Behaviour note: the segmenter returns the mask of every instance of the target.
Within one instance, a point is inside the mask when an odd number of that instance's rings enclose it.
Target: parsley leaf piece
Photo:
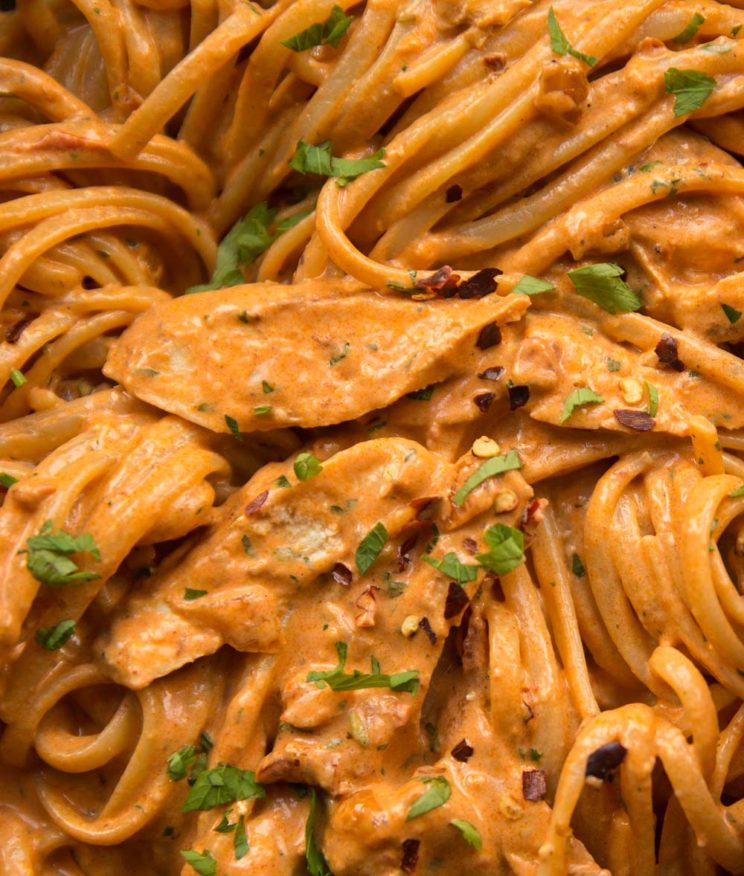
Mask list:
[[[471,491],[489,478],[511,470],[519,469],[522,465],[517,450],[511,450],[507,454],[493,457],[484,462],[465,482],[452,498],[452,503],[457,506],[461,506]]]
[[[192,293],[228,287],[242,284],[246,282],[240,267],[251,264],[270,247],[276,237],[268,229],[277,212],[275,208],[269,208],[265,202],[258,203],[242,218],[238,220],[219,244],[215,267],[211,278],[208,283],[192,287],[185,292]]]
[[[216,832],[223,833],[231,833],[237,828],[237,822],[229,822],[229,816],[231,815],[232,809],[228,809],[223,814],[221,821],[212,829]]]
[[[208,753],[211,751],[214,746],[214,742],[210,734],[206,731],[202,731],[199,736],[199,745],[203,752]]]
[[[430,400],[433,394],[435,387],[434,383],[432,385],[407,393],[405,397],[416,400]]]
[[[268,383],[267,381],[263,380],[262,383],[262,390],[264,394],[269,394],[275,392],[275,387]]]
[[[659,403],[659,396],[658,391],[655,386],[646,381],[645,384],[649,399],[648,413],[651,417],[655,417],[658,411]]]
[[[14,485],[19,480],[6,472],[0,472],[0,486],[1,486],[7,489]]]
[[[192,601],[206,595],[209,591],[202,589],[187,588],[184,589],[183,599],[187,601]]]
[[[608,356],[607,363],[607,370],[610,372],[616,372],[620,370],[622,363],[618,360]]]
[[[306,481],[316,476],[322,471],[323,467],[319,459],[309,452],[302,452],[296,457],[293,467],[295,474],[300,481]]]
[[[318,845],[314,834],[314,830],[316,810],[316,791],[314,787],[310,791],[309,811],[305,829],[305,835],[306,849],[305,853],[308,873],[312,876],[332,876],[328,864],[322,851]]]
[[[225,764],[221,764],[213,768],[203,770],[197,778],[182,808],[183,812],[206,810],[222,805],[245,799],[257,799],[265,797],[264,787],[255,781],[255,772],[244,770]]]
[[[35,641],[45,649],[50,651],[60,649],[72,636],[75,632],[75,621],[68,619],[61,621],[53,627],[46,628],[42,627],[37,630],[35,636]]]
[[[326,141],[317,146],[299,140],[295,153],[288,165],[302,174],[309,173],[327,177],[335,177],[340,186],[345,186],[350,180],[370,171],[386,167],[382,159],[385,155],[385,149],[381,148],[368,158],[356,159],[344,159],[333,156],[331,141]]]
[[[292,485],[288,478],[284,475],[280,475],[275,482],[278,487],[285,488],[291,488]]]
[[[47,585],[57,587],[81,581],[95,580],[100,577],[97,573],[79,570],[79,566],[69,556],[75,553],[89,553],[97,560],[101,559],[99,550],[92,536],[86,533],[75,537],[61,529],[54,534],[52,520],[47,520],[43,525],[38,535],[30,537],[27,542],[27,567],[32,576],[38,581]]]
[[[347,342],[345,342],[342,349],[340,353],[334,353],[329,360],[330,366],[333,366],[345,358],[348,354],[350,350],[350,344]]]
[[[445,804],[451,796],[451,788],[447,779],[442,776],[436,776],[419,779],[428,786],[426,790],[411,806],[406,817],[407,822]]]
[[[605,401],[603,397],[595,392],[589,387],[580,387],[569,394],[564,401],[563,408],[559,423],[562,424],[570,418],[576,408],[592,404],[599,404]]]
[[[518,282],[512,291],[515,294],[524,294],[530,296],[548,292],[554,290],[554,285],[548,282],[532,276],[525,274]]]
[[[585,63],[590,67],[595,66],[598,59],[594,56],[588,55],[575,50],[570,44],[559,24],[553,8],[551,7],[549,11],[547,21],[550,38],[550,43],[552,51],[561,56],[568,54]]]
[[[386,528],[382,522],[378,522],[365,536],[360,543],[355,554],[355,562],[359,573],[363,575],[372,566],[379,556],[387,543],[389,537]]]
[[[420,674],[416,669],[388,675],[380,672],[379,662],[373,661],[373,673],[365,673],[355,670],[351,673],[345,673],[345,668],[348,649],[348,645],[344,642],[337,642],[335,646],[338,656],[338,665],[331,670],[319,671],[310,671],[305,680],[315,682],[318,687],[328,686],[335,691],[347,691],[374,688],[383,688],[387,687],[395,691],[405,692],[413,694],[417,693],[420,685]]]
[[[252,554],[252,543],[250,537],[246,534],[241,535],[241,543],[245,554],[250,555]]]
[[[729,494],[729,497],[733,498],[744,497],[744,486],[736,489]]]
[[[250,848],[247,837],[245,827],[245,817],[241,814],[238,820],[233,842],[235,856],[236,860],[240,860],[248,853]]]
[[[209,850],[205,850],[201,853],[191,850],[181,850],[180,854],[191,866],[199,876],[216,876],[217,870],[217,862]]]
[[[487,529],[484,534],[484,538],[489,548],[488,552],[476,554],[476,558],[483,566],[499,575],[506,574],[521,565],[524,560],[524,535],[520,530],[501,524],[495,524]]]
[[[423,556],[422,559],[430,565],[458,583],[463,584],[477,580],[478,566],[474,565],[468,565],[461,563],[455,552],[448,552],[440,561],[430,556]]]
[[[705,73],[692,69],[682,69],[671,67],[664,73],[665,88],[666,92],[675,95],[674,113],[675,117],[683,116],[701,107],[716,87],[716,80]]]
[[[196,748],[193,744],[184,747],[172,753],[168,758],[166,767],[166,771],[171,780],[175,781],[179,781],[186,777],[189,768],[196,758],[197,752]]]
[[[678,43],[685,43],[690,41],[696,34],[700,26],[706,21],[702,14],[695,12],[690,20],[681,32],[674,37],[672,37],[672,41]]]
[[[276,231],[279,236],[285,233],[314,212],[315,207],[295,213],[280,220],[276,224]]]
[[[620,278],[624,271],[620,266],[609,263],[597,263],[569,271],[568,275],[578,294],[592,301],[606,311],[612,314],[632,312],[639,310],[642,306],[642,302],[638,295]]]
[[[225,422],[234,438],[238,441],[242,443],[243,439],[239,426],[236,419],[231,416],[226,414],[224,417]]]
[[[727,304],[721,304],[721,307],[729,322],[729,323],[734,324],[740,319],[742,315],[742,311],[740,311]]]
[[[571,570],[574,575],[579,578],[583,578],[586,574],[586,570],[582,561],[578,553],[574,552],[571,559]]]
[[[325,22],[312,24],[306,29],[299,32],[286,41],[282,41],[282,45],[295,52],[301,52],[317,46],[329,44],[336,48],[346,33],[353,20],[353,16],[346,16],[340,6],[334,5],[328,18]]]
[[[482,839],[479,831],[473,824],[466,820],[462,819],[453,819],[448,823],[460,831],[463,837],[468,844],[477,851],[482,850]]]
[[[268,414],[272,411],[272,405],[264,404],[254,407],[254,415],[260,416]]]
[[[23,385],[27,383],[27,379],[23,373],[23,372],[18,369],[14,368],[10,370],[10,378],[16,388],[22,387]]]

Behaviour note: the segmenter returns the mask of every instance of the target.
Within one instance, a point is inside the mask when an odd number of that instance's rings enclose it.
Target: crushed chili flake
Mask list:
[[[448,620],[459,615],[468,604],[469,600],[466,592],[463,587],[455,582],[450,582],[445,603],[444,618]]]
[[[453,747],[450,753],[454,759],[460,762],[467,762],[474,753],[474,749],[467,740],[464,738]]]
[[[522,771],[522,789],[524,799],[530,801],[538,801],[544,799],[547,793],[546,776],[545,770],[540,769]]]
[[[414,534],[404,541],[398,548],[398,571],[403,572],[410,566],[411,562],[410,557],[410,553],[416,545],[418,539],[418,535]]]
[[[476,552],[478,546],[476,540],[470,537],[463,538],[463,547],[469,554],[474,555]]]
[[[483,327],[479,334],[475,345],[480,349],[484,350],[497,345],[501,343],[502,339],[502,333],[497,323],[493,322]]]
[[[5,339],[9,344],[13,344],[17,343],[26,327],[37,319],[37,315],[34,314],[21,319],[8,328],[5,334]]]
[[[429,639],[431,644],[435,645],[437,641],[437,636],[431,626],[429,621],[427,617],[422,617],[419,623],[419,627],[423,630]]]
[[[352,579],[352,571],[347,566],[339,562],[334,565],[331,571],[331,575],[334,581],[340,585],[346,587],[350,586]]]
[[[462,187],[458,184],[454,184],[446,190],[445,197],[446,203],[451,203],[456,202],[462,199],[463,193]]]
[[[496,397],[494,393],[481,393],[473,398],[474,403],[484,414],[488,411],[493,401]]]
[[[585,772],[585,776],[596,778],[602,781],[611,781],[613,772],[624,760],[627,750],[619,741],[612,741],[593,751],[588,757]]]
[[[458,296],[463,299],[480,298],[492,293],[497,289],[498,284],[495,278],[504,272],[497,268],[484,268],[476,273],[470,278],[464,281],[458,286],[457,291]]]
[[[628,409],[613,410],[615,418],[620,424],[636,431],[644,432],[652,430],[655,424],[654,418],[644,411]]]
[[[505,371],[504,367],[500,366],[494,366],[486,369],[477,375],[481,379],[494,381],[499,380],[503,375]]]
[[[261,508],[268,498],[269,493],[268,489],[259,494],[245,507],[244,512],[246,516],[250,515]]]
[[[678,345],[676,339],[667,333],[663,333],[655,348],[655,352],[660,362],[668,366],[679,373],[685,370],[685,366],[678,356]]]
[[[418,855],[420,844],[420,840],[416,839],[405,839],[402,844],[402,849],[401,870],[405,873],[415,873],[418,861]]]
[[[510,410],[513,411],[525,405],[529,401],[530,395],[530,388],[526,385],[513,385],[508,388],[509,402]]]

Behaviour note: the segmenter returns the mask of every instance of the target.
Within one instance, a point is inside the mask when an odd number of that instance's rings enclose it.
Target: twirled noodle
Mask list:
[[[8,0],[0,5],[0,547],[0,871],[11,876],[193,876],[390,876],[397,873],[690,875],[744,874],[744,173],[744,3],[709,0],[341,0]]]

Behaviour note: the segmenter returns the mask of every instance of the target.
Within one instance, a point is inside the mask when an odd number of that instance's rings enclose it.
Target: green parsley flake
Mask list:
[[[740,311],[727,304],[721,304],[721,307],[729,322],[729,323],[734,324],[740,319],[742,315],[742,311]]]
[[[234,438],[241,443],[243,440],[243,438],[239,427],[236,419],[226,414],[224,417],[225,422]]]
[[[280,475],[275,482],[278,487],[283,488],[291,488],[292,485],[288,478],[284,475]]]
[[[204,770],[199,774],[182,807],[183,812],[204,810],[246,799],[261,799],[265,797],[265,789],[255,781],[255,772],[242,770],[227,764],[221,764],[213,768]]]
[[[233,842],[235,857],[238,861],[248,853],[250,848],[245,828],[245,817],[241,814],[238,820]]]
[[[477,577],[478,569],[477,565],[468,565],[461,563],[455,552],[449,552],[440,560],[436,559],[430,556],[423,556],[422,559],[430,565],[461,585],[470,582],[475,581]]]
[[[497,475],[513,470],[521,468],[521,461],[516,450],[511,450],[507,454],[493,457],[484,462],[465,482],[452,498],[452,503],[456,506],[462,505],[470,492],[486,480]]]
[[[275,392],[275,388],[265,380],[262,383],[262,390],[264,394],[269,394]]]
[[[618,372],[621,368],[621,362],[611,357],[608,357],[607,362],[607,370],[610,372]]]
[[[659,396],[658,391],[655,386],[646,381],[645,384],[647,392],[649,398],[648,413],[651,417],[655,417],[658,411],[659,403]]]
[[[344,159],[333,156],[331,141],[326,141],[318,146],[306,143],[301,139],[297,145],[295,153],[289,163],[292,168],[304,175],[308,173],[328,177],[335,177],[338,185],[342,187],[355,178],[370,171],[386,167],[382,159],[385,155],[385,149],[381,148],[370,157],[359,159]]]
[[[744,497],[744,486],[736,489],[729,494],[729,497],[733,498]]]
[[[27,379],[23,373],[23,372],[18,369],[14,368],[10,370],[10,378],[16,388],[22,387],[23,385],[27,383]]]
[[[513,294],[522,294],[530,296],[545,293],[554,290],[554,285],[548,282],[532,276],[525,274],[518,282],[512,290]]]
[[[452,819],[449,824],[459,830],[467,843],[478,852],[482,849],[482,839],[479,831],[471,822],[461,819]]]
[[[695,35],[700,27],[705,21],[704,16],[697,12],[695,12],[690,20],[681,32],[676,36],[672,38],[672,42],[683,43],[689,42]]]
[[[329,866],[322,851],[319,846],[315,838],[314,831],[317,801],[316,800],[316,789],[311,788],[309,798],[309,811],[305,829],[305,838],[306,848],[305,852],[307,869],[310,876],[331,876]]]
[[[217,861],[209,851],[205,849],[202,853],[191,850],[181,850],[180,854],[191,866],[199,876],[216,876],[217,870]]]
[[[484,534],[484,538],[489,548],[488,552],[476,554],[476,558],[483,566],[499,575],[506,574],[521,565],[524,560],[524,535],[520,530],[501,524],[495,524],[487,529]]]
[[[294,472],[300,481],[306,481],[316,476],[322,471],[323,467],[319,459],[309,452],[301,452],[296,458],[293,466]]]
[[[574,552],[571,558],[571,570],[574,575],[579,578],[585,577],[586,571],[583,563],[578,553]]]
[[[254,415],[261,416],[269,414],[272,410],[272,406],[267,404],[263,404],[254,407]]]
[[[552,51],[561,56],[570,55],[592,67],[596,65],[598,59],[594,56],[582,53],[573,48],[564,34],[558,22],[553,8],[551,7],[549,11],[547,21],[550,38],[550,43]]]
[[[67,619],[61,621],[53,627],[45,628],[39,628],[36,632],[35,639],[37,643],[47,650],[51,651],[60,649],[75,633],[75,620]]]
[[[75,537],[61,529],[54,534],[52,520],[47,520],[43,525],[38,535],[29,538],[27,544],[27,569],[37,581],[55,587],[63,586],[73,583],[98,579],[99,574],[88,571],[80,571],[79,566],[69,557],[76,553],[90,553],[97,561],[101,559],[99,550],[92,536],[86,533]]]
[[[196,599],[200,598],[208,593],[208,591],[201,589],[185,588],[183,596],[183,599],[187,601],[192,601]]]
[[[370,568],[380,555],[388,540],[388,533],[385,526],[382,522],[378,522],[367,534],[360,543],[355,554],[355,561],[358,571],[362,576]]]
[[[18,479],[11,475],[5,472],[0,472],[0,486],[8,489],[18,482]]]
[[[605,401],[603,397],[595,392],[589,387],[580,387],[569,394],[565,399],[562,412],[559,422],[561,425],[570,418],[577,407],[581,407],[586,405],[599,404]]]
[[[701,107],[716,87],[715,79],[700,71],[692,69],[682,69],[671,67],[664,73],[665,88],[666,92],[675,95],[674,112],[675,117],[679,117],[695,111]]]
[[[332,355],[329,361],[330,366],[334,366],[339,362],[346,358],[349,353],[350,349],[350,344],[347,342],[345,342],[341,351]]]
[[[302,52],[314,47],[328,44],[336,48],[346,33],[353,20],[353,16],[346,16],[340,6],[334,5],[328,18],[325,22],[318,22],[299,32],[287,40],[280,42],[283,46],[295,52]]]
[[[422,777],[418,779],[427,785],[427,789],[410,807],[406,817],[407,822],[445,804],[449,799],[451,795],[451,787],[447,779],[443,776]]]
[[[345,673],[345,668],[348,650],[348,645],[344,642],[337,642],[335,646],[338,657],[338,665],[330,670],[309,672],[305,680],[315,682],[317,687],[322,688],[327,686],[334,691],[347,691],[374,688],[389,688],[395,691],[417,694],[420,684],[420,673],[416,670],[411,670],[390,674],[381,673],[379,662],[372,656],[371,661],[372,673],[365,673],[355,670],[351,673]]]
[[[578,294],[592,301],[606,311],[612,314],[625,313],[636,311],[642,307],[642,301],[620,277],[624,272],[622,267],[609,263],[597,263],[569,271],[568,275]]]

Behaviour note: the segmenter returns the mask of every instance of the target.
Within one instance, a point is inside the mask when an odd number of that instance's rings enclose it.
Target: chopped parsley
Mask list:
[[[430,400],[434,391],[435,385],[431,385],[424,388],[407,393],[407,397],[416,400]]]
[[[243,438],[239,427],[236,419],[231,416],[226,414],[224,418],[226,424],[231,433],[236,440],[242,442]]]
[[[462,505],[470,492],[486,480],[494,476],[513,470],[521,468],[521,461],[516,450],[511,450],[507,454],[493,457],[485,461],[465,482],[452,498],[452,503],[457,506]]]
[[[700,27],[705,21],[704,16],[697,12],[695,12],[690,20],[681,32],[672,38],[672,42],[683,43],[689,42],[695,35]]]
[[[580,387],[570,393],[565,399],[562,412],[559,422],[561,425],[569,419],[577,407],[594,404],[599,404],[604,402],[604,398],[588,387]]]
[[[350,350],[350,344],[347,342],[345,342],[342,349],[340,353],[334,353],[329,360],[330,366],[333,366],[339,362],[346,358]]]
[[[452,819],[449,824],[459,830],[467,843],[478,852],[482,849],[482,840],[479,830],[470,822],[463,819]]]
[[[642,302],[638,295],[620,278],[624,272],[622,267],[609,263],[597,263],[569,271],[568,275],[578,294],[592,301],[606,311],[612,314],[632,312],[639,310],[642,306]]]
[[[448,552],[440,561],[428,555],[423,556],[422,559],[430,565],[458,583],[462,584],[474,581],[477,579],[478,567],[474,565],[468,565],[461,563],[455,552]]]
[[[278,487],[285,488],[290,488],[292,485],[288,478],[284,475],[280,475],[275,482]]]
[[[53,627],[45,628],[39,628],[36,632],[35,639],[37,643],[47,650],[51,651],[60,649],[75,633],[75,620],[67,619],[61,621]]]
[[[182,807],[183,813],[198,810],[207,810],[222,805],[232,803],[239,800],[265,798],[265,791],[263,786],[256,782],[254,772],[240,769],[226,764],[221,764],[213,768],[205,769],[200,772]]]
[[[30,537],[27,542],[27,567],[32,576],[39,582],[55,587],[63,586],[77,582],[94,580],[100,577],[97,573],[80,570],[76,562],[69,557],[76,553],[89,553],[97,560],[101,559],[99,550],[92,536],[86,533],[75,537],[61,529],[54,534],[52,520],[47,520],[43,525],[38,535]]]
[[[664,73],[665,88],[666,92],[675,95],[674,112],[675,117],[683,116],[700,108],[714,90],[716,85],[715,79],[704,73],[693,69],[682,69],[671,67]]]
[[[579,578],[585,577],[586,573],[585,567],[578,553],[574,552],[571,558],[571,570],[574,575]]]
[[[594,56],[588,55],[580,52],[572,47],[562,30],[558,22],[553,8],[551,7],[549,11],[547,21],[551,47],[552,51],[561,56],[570,55],[575,58],[584,62],[590,67],[595,66],[598,59]]]
[[[381,673],[379,662],[372,656],[371,661],[372,673],[365,673],[355,670],[351,673],[345,673],[345,669],[348,647],[346,642],[337,642],[335,646],[338,656],[338,665],[331,670],[321,671],[311,671],[305,680],[315,682],[317,687],[321,688],[326,686],[335,691],[347,691],[371,688],[389,688],[393,690],[414,694],[418,691],[420,684],[420,675],[418,670],[412,670],[390,674]]]
[[[483,566],[499,575],[506,574],[521,565],[524,560],[524,534],[519,530],[503,524],[495,524],[487,529],[484,534],[484,538],[489,548],[488,552],[476,554],[476,558]]]
[[[727,304],[721,304],[721,308],[728,319],[729,323],[734,324],[740,319],[742,315],[742,311],[740,311]]]
[[[23,385],[27,383],[27,379],[23,373],[23,372],[18,369],[14,368],[10,370],[10,378],[12,382],[16,388],[22,387]]]
[[[659,396],[658,391],[655,386],[646,381],[645,384],[649,399],[648,413],[651,417],[655,417],[658,411],[659,403]]]
[[[217,870],[217,862],[209,850],[205,850],[201,853],[191,850],[181,850],[180,854],[191,866],[199,876],[216,876]]]
[[[305,839],[306,847],[305,852],[307,869],[310,876],[331,876],[329,866],[322,851],[316,841],[314,833],[316,810],[316,789],[312,788],[309,795],[309,811],[305,829]]]
[[[6,472],[0,472],[0,486],[1,486],[7,489],[11,487],[19,480]]]
[[[553,284],[535,277],[525,274],[518,282],[513,289],[512,292],[516,294],[524,294],[530,296],[545,293],[554,290]]]
[[[295,52],[302,52],[314,47],[328,44],[336,48],[346,33],[353,20],[353,16],[346,16],[340,6],[334,5],[329,16],[325,22],[316,22],[280,44]]]
[[[249,852],[250,848],[245,828],[245,817],[241,814],[238,820],[233,842],[235,857],[238,861],[242,858]]]
[[[744,486],[736,489],[729,494],[729,497],[736,498],[740,497],[744,497]]]
[[[301,452],[296,458],[293,466],[295,474],[300,481],[306,481],[316,476],[322,471],[323,467],[319,459],[309,452]]]
[[[621,366],[621,362],[611,357],[608,357],[607,362],[607,370],[610,372],[616,372],[620,370]]]
[[[407,822],[445,804],[449,799],[451,795],[451,787],[447,779],[443,776],[422,777],[418,780],[428,785],[425,791],[411,806],[406,817]]]
[[[360,543],[355,554],[355,562],[359,573],[363,575],[370,568],[380,555],[388,540],[388,533],[385,526],[382,522],[378,522],[367,534]]]
[[[207,594],[208,590],[188,588],[188,587],[184,589],[183,599],[187,601],[192,601],[201,597]]]
[[[269,394],[275,392],[275,387],[270,384],[264,380],[262,383],[262,390],[264,394]]]
[[[258,416],[262,416],[268,414],[272,411],[272,406],[267,404],[263,404],[254,407],[254,415]]]
[[[385,149],[381,148],[369,158],[355,159],[344,159],[333,156],[331,141],[328,140],[317,146],[306,143],[301,139],[297,145],[295,153],[289,164],[295,170],[303,174],[309,173],[327,177],[335,177],[338,185],[342,187],[355,178],[370,171],[386,167],[382,159],[385,155]]]

